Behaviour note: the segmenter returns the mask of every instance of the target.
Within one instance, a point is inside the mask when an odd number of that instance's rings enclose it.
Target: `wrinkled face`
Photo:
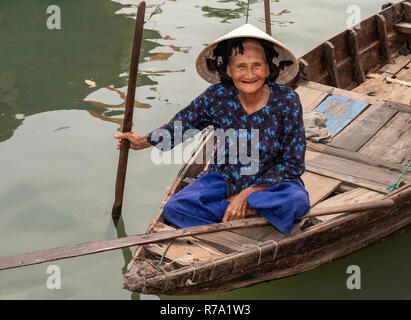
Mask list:
[[[269,68],[266,62],[264,50],[259,43],[253,41],[243,42],[244,51],[243,55],[238,52],[235,56],[234,51],[227,69],[227,73],[232,79],[234,84],[239,91],[246,94],[252,94],[258,92],[263,86],[266,78],[269,74]]]

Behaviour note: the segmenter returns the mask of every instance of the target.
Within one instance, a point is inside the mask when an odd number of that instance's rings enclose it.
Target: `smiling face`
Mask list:
[[[230,63],[227,68],[227,73],[232,79],[234,84],[239,91],[245,94],[256,94],[264,85],[266,77],[269,75],[269,68],[267,64],[263,47],[257,41],[248,41],[243,43],[244,50],[243,54],[233,52]]]

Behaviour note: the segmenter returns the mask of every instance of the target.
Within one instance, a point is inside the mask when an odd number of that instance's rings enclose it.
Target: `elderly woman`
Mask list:
[[[225,162],[213,161],[204,173],[172,197],[164,206],[164,217],[171,223],[179,227],[186,227],[245,218],[247,208],[253,209],[283,233],[290,233],[295,219],[307,213],[310,207],[309,198],[300,177],[304,171],[305,135],[302,117],[302,108],[297,93],[284,85],[294,79],[298,70],[297,60],[291,52],[275,39],[250,24],[246,24],[212,43],[201,52],[197,60],[197,70],[202,77],[213,84],[185,108],[176,114],[172,120],[161,127],[169,132],[170,143],[169,148],[174,148],[173,136],[178,123],[180,132],[195,128],[201,130],[211,125],[216,129],[229,130],[233,128],[237,134],[240,130],[247,130],[247,148],[256,147],[258,151],[258,162],[258,168],[254,174],[244,174],[242,163],[238,161],[228,161],[228,152],[232,143],[228,138],[225,142]],[[161,140],[155,130],[144,136],[139,136],[132,132],[116,135],[119,149],[122,139],[129,139],[131,148],[136,150],[158,145]],[[258,133],[257,145],[252,146],[251,130]]]

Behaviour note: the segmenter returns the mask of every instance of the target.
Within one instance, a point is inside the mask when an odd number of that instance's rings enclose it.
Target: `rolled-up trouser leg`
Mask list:
[[[261,216],[265,218],[280,231],[287,234],[290,234],[295,219],[306,214],[310,208],[309,195],[300,179],[296,181],[288,182],[283,182],[270,187],[261,192],[254,192],[247,197],[250,208],[255,209]]]
[[[221,222],[229,202],[225,200],[227,190],[225,181],[220,174],[212,172],[205,175],[197,179],[175,194],[165,205],[163,211],[165,219],[169,222],[180,228]]]

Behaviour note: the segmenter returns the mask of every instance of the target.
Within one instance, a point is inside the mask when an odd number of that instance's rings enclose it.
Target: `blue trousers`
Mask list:
[[[180,228],[221,222],[229,203],[226,199],[226,183],[219,173],[213,172],[200,177],[175,194],[165,205],[163,211],[165,219],[169,222]],[[254,192],[247,197],[247,201],[251,209],[256,210],[260,216],[264,217],[275,227],[280,231],[286,234],[290,234],[295,219],[307,213],[310,208],[309,195],[301,181],[283,182],[269,187],[264,191]]]

